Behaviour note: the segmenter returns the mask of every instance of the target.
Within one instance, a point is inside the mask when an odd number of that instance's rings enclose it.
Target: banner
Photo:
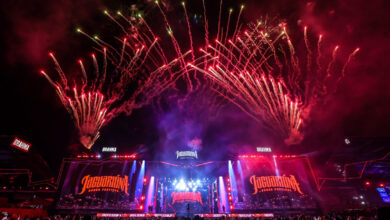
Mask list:
[[[172,204],[175,204],[176,202],[181,203],[194,202],[198,202],[202,205],[203,205],[201,193],[199,192],[174,192],[171,194],[172,198]]]
[[[257,159],[241,159],[239,164],[235,168],[235,182],[237,186],[237,193],[234,193],[236,189],[231,188],[236,198],[233,198],[233,205],[237,211],[239,209],[246,210],[279,209],[290,209],[300,207],[310,209],[314,209],[318,208],[315,190],[312,186],[314,186],[309,168],[303,159],[282,159],[271,157],[264,157]]]
[[[139,208],[139,202],[134,199],[134,195],[137,176],[137,163],[133,161],[121,161],[73,161],[69,162],[65,174],[62,178],[60,195],[57,204],[57,209],[73,209],[88,210],[101,209],[124,210],[134,210]]]
[[[283,191],[298,192],[299,194],[303,194],[297,181],[294,175],[291,175],[288,177],[284,175],[282,176],[264,176],[256,177],[256,175],[254,175],[250,177],[250,183],[253,185],[254,189],[253,195],[257,194],[260,190],[260,192],[271,191]]]

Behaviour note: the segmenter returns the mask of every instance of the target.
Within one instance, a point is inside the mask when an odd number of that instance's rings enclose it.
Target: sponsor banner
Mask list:
[[[116,152],[117,150],[117,148],[115,147],[103,147],[102,150],[102,152]]]
[[[97,217],[102,218],[131,218],[140,218],[153,217],[170,218],[174,218],[176,214],[167,214],[161,213],[163,214],[155,213],[157,214],[141,213],[97,213]],[[250,214],[194,214],[195,216],[199,216],[203,218],[213,218],[232,217],[240,217],[242,218],[259,217],[271,218],[275,216],[274,215],[273,213],[254,213]]]
[[[97,213],[97,217],[102,218],[120,218],[118,217],[127,218],[140,218],[153,217],[170,218],[174,218],[175,216],[175,214],[167,214],[163,213],[161,214],[155,213],[157,214],[141,213]]]
[[[199,215],[200,217],[207,218],[215,218],[232,217],[240,217],[244,218],[257,217],[263,217],[270,218],[274,217],[274,214],[272,213],[261,213],[243,214],[236,214],[232,213],[234,214],[196,214],[194,215]]]
[[[16,148],[25,152],[28,152],[31,146],[31,144],[16,137],[15,137],[12,143],[11,142],[11,146]]]
[[[256,150],[258,152],[272,152],[272,149],[269,147],[257,147]]]

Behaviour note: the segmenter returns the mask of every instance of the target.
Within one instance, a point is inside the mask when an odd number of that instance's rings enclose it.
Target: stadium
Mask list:
[[[27,2],[13,1],[1,3],[5,15],[4,40],[5,73],[1,88],[4,95],[0,140],[0,212],[2,220],[21,219],[73,220],[90,219],[360,219],[390,219],[390,144],[388,50],[389,22],[385,19],[387,6],[384,2],[312,1],[299,0],[294,3],[280,0],[265,1],[203,0],[173,1],[169,0],[65,1],[32,0]]]

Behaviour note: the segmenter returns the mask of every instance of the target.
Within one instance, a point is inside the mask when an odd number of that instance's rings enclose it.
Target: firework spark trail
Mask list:
[[[322,35],[318,38],[317,47],[318,53],[313,53],[308,37],[307,28],[305,26],[303,34],[306,52],[303,56],[296,52],[292,41],[286,30],[285,26],[281,24],[281,28],[269,28],[269,33],[265,33],[261,30],[256,30],[256,27],[252,27],[252,31],[237,32],[237,37],[226,42],[215,41],[215,46],[207,47],[213,51],[212,55],[205,50],[201,50],[206,58],[214,60],[213,65],[203,68],[199,63],[189,64],[191,68],[203,73],[218,85],[213,88],[217,93],[237,106],[246,113],[285,138],[286,143],[299,143],[302,139],[301,128],[305,117],[311,105],[316,104],[311,100],[320,93],[319,89],[327,86],[325,80],[330,74],[339,75],[339,79],[344,76],[347,66],[359,50],[359,47],[351,53],[342,67],[338,67],[335,62],[339,46],[335,47],[328,63],[322,61],[323,54],[321,50]],[[312,60],[316,60],[313,65]]]
[[[229,33],[230,22],[232,13],[233,10],[231,9],[229,9],[229,14],[226,27],[225,39],[223,41],[225,44],[229,35],[228,33]]]
[[[161,7],[158,1],[155,2],[155,3],[158,7],[161,14],[162,15],[166,25],[168,34],[170,36],[173,46],[175,50],[178,55],[178,58],[181,62],[182,66],[184,69],[185,75],[187,79],[187,82],[189,86],[189,90],[192,91],[193,89],[193,84],[188,71],[187,68],[185,60],[183,59],[183,55],[181,47],[173,33],[173,31],[166,15],[164,11]]]
[[[190,42],[190,46],[192,53],[191,51],[192,61],[193,63],[195,59],[194,51],[193,40],[192,36],[191,27],[189,20],[188,15],[185,4],[185,2],[182,2],[183,10],[184,8],[186,22],[188,31],[188,34]]]

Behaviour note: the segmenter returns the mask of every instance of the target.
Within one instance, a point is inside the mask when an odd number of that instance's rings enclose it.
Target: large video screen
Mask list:
[[[62,186],[57,204],[57,209],[90,210],[133,210],[138,208],[138,202],[134,196],[136,181],[138,163],[134,161],[71,161],[67,163],[62,180]]]
[[[199,178],[195,179],[175,178],[162,178],[158,186],[159,191],[157,208],[159,212],[170,213],[212,213],[212,208],[217,206],[212,202],[214,202],[212,189],[216,187],[216,182],[214,178]]]
[[[233,203],[236,210],[240,209],[245,210],[280,209],[298,209],[296,208],[314,209],[318,207],[315,197],[316,193],[313,189],[311,180],[313,179],[309,174],[307,164],[301,159],[282,159],[269,157],[258,159],[248,159],[236,161],[234,167],[234,180],[231,184],[233,189],[232,193],[234,199]]]

